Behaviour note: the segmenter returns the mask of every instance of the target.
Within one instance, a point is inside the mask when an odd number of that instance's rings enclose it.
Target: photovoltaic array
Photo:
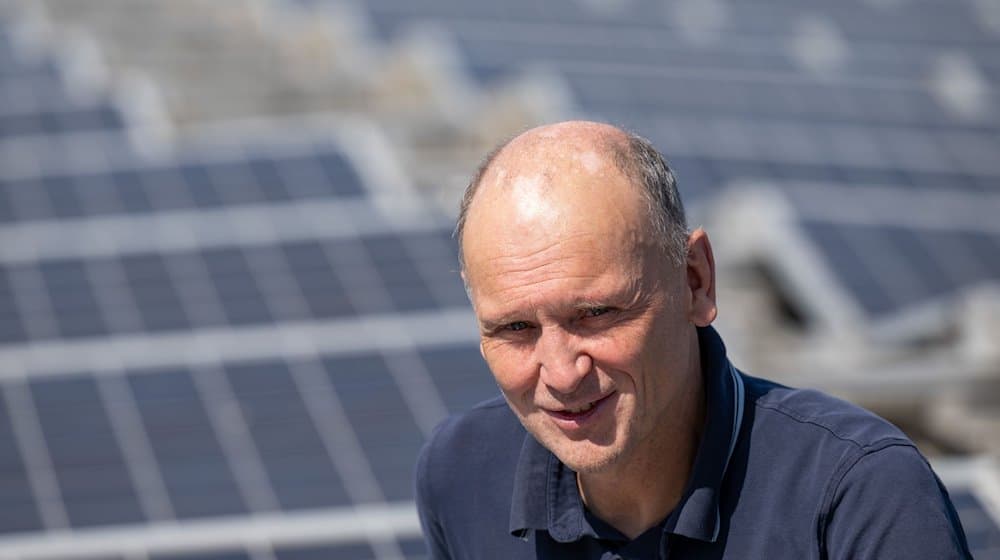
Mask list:
[[[79,90],[52,59],[19,54],[8,30],[0,25],[0,505],[0,557],[23,559],[279,560],[424,558],[414,511],[410,475],[416,452],[442,418],[498,393],[477,351],[475,327],[459,275],[449,223],[376,179],[355,135],[296,130],[202,142],[151,155],[135,149],[127,116],[107,96]],[[377,0],[362,5],[380,39],[392,39],[415,23],[433,22],[455,39],[469,75],[482,84],[497,84],[530,66],[559,76],[580,116],[612,120],[643,132],[666,151],[687,201],[695,208],[746,185],[766,185],[785,199],[796,228],[864,317],[876,323],[1000,278],[1000,230],[992,217],[1000,208],[1000,153],[997,42],[973,3],[679,1],[497,3]],[[955,486],[952,493],[978,558],[1000,557],[1000,533],[988,501],[973,487]]]

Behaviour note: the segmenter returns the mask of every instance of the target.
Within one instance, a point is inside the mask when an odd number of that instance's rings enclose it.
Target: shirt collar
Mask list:
[[[719,505],[722,481],[739,433],[743,415],[743,385],[740,377],[728,361],[722,340],[712,327],[698,328],[700,351],[707,398],[705,430],[696,455],[691,476],[682,499],[667,520],[664,530],[698,540],[713,541],[717,538],[720,524]],[[546,530],[553,539],[559,542],[572,542],[586,535],[595,536],[586,518],[583,505],[577,489],[575,474],[529,434],[525,437],[515,475],[509,529],[512,535],[526,539],[529,530]]]

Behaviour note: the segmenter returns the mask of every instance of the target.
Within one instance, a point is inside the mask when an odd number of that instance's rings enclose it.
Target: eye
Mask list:
[[[517,321],[506,325],[505,329],[509,331],[517,332],[518,331],[522,331],[526,329],[530,326],[527,322],[523,321]]]
[[[583,313],[584,317],[597,317],[608,313],[612,310],[610,307],[602,306],[586,308]]]

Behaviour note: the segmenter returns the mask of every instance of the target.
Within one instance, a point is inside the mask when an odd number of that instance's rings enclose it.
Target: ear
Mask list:
[[[703,229],[699,228],[690,234],[687,245],[688,250],[686,267],[689,295],[690,295],[689,320],[697,326],[702,327],[707,326],[713,322],[717,315],[715,288],[715,266],[714,257],[707,233]]]

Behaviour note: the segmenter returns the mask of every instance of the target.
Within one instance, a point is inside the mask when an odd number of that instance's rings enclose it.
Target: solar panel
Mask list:
[[[857,187],[877,186],[946,192],[995,192],[1000,185],[1000,154],[996,55],[997,39],[980,24],[976,7],[932,4],[904,9],[861,2],[833,5],[778,2],[757,7],[728,2],[666,5],[650,2],[630,2],[600,10],[583,10],[578,2],[492,6],[429,2],[415,6],[393,0],[380,0],[363,6],[376,28],[387,37],[397,35],[414,22],[434,21],[450,34],[472,74],[484,80],[518,73],[529,64],[539,64],[564,80],[579,115],[603,118],[635,128],[662,147],[676,170],[687,203],[708,204],[718,194],[752,180],[776,183],[785,191],[794,182],[821,182],[849,197]],[[925,246],[954,245],[957,237],[898,226],[876,232],[826,223],[805,225],[806,234],[848,295],[873,316],[900,314],[982,282],[1000,280],[996,272],[952,265],[946,253]],[[975,260],[994,260],[996,248],[989,234],[962,239],[978,250]],[[920,212],[915,203],[900,197],[898,213]],[[878,247],[861,247],[860,240],[874,232]],[[927,33],[927,21],[941,22],[941,28]],[[961,216],[954,216],[952,230],[962,231]],[[997,209],[995,198],[981,201]]]
[[[0,176],[0,200],[6,200],[4,220],[11,222],[56,218],[68,218],[127,213],[143,214],[175,209],[228,207],[244,204],[262,204],[321,197],[332,198],[362,195],[361,182],[341,152],[317,145],[314,151],[285,155],[262,149],[257,153],[221,155],[214,159],[191,155],[188,159],[161,164],[144,163],[135,157],[129,166],[121,166],[88,173],[73,168],[40,172],[31,176]]]
[[[993,559],[1000,558],[1000,527],[984,506],[979,497],[973,492],[968,489],[962,489],[950,492],[951,498],[962,521],[970,547],[974,553],[974,557],[978,559]]]
[[[343,142],[308,134],[294,143],[197,145],[154,157],[136,152],[122,133],[121,114],[106,99],[83,103],[68,94],[52,60],[28,64],[16,57],[0,28],[0,359],[10,366],[0,378],[0,503],[0,556],[39,558],[275,559],[427,557],[412,513],[410,474],[417,450],[440,418],[498,393],[474,344],[475,333],[446,225],[418,212],[390,216]],[[999,173],[995,93],[971,93],[986,104],[973,119],[957,115],[931,83],[942,45],[956,51],[991,88],[1000,75],[994,39],[984,32],[969,7],[927,3],[896,9],[855,2],[835,4],[769,2],[765,7],[706,2],[711,13],[668,9],[659,2],[626,2],[621,9],[589,10],[578,1],[505,4],[380,0],[364,4],[379,31],[389,37],[415,20],[436,20],[452,30],[472,72],[483,81],[508,76],[530,61],[555,69],[572,91],[579,112],[633,125],[668,151],[688,201],[708,198],[748,179],[776,184],[799,214],[797,222],[840,284],[873,316],[886,315],[1000,276],[994,262],[1000,240],[990,228],[868,223],[817,211],[807,184],[821,183],[841,197],[888,187],[914,194],[942,191],[966,198],[997,191]],[[795,45],[801,21],[812,17],[835,29],[848,52],[828,67],[809,67]],[[976,492],[954,494],[978,557],[996,553],[998,528]]]
[[[422,362],[436,389],[443,393],[460,386],[463,398],[447,400],[453,413],[497,392],[474,348],[465,345],[427,349],[414,355],[357,353],[320,357],[314,360],[251,360],[212,367],[135,370],[126,372],[72,373],[0,382],[5,417],[10,406],[19,405],[17,419],[0,436],[0,444],[8,448],[0,475],[0,488],[8,488],[7,503],[21,503],[17,516],[0,516],[0,532],[21,534],[59,525],[78,528],[217,517],[268,511],[347,507],[373,500],[405,501],[413,498],[410,480],[415,455],[426,436],[413,415],[390,364],[403,358]],[[41,434],[35,456],[22,460],[20,450],[33,441],[29,423]],[[42,502],[37,487],[49,484],[50,501]],[[454,365],[461,365],[464,382],[456,383]],[[49,509],[44,521],[30,513]],[[132,414],[140,422],[127,423]]]

